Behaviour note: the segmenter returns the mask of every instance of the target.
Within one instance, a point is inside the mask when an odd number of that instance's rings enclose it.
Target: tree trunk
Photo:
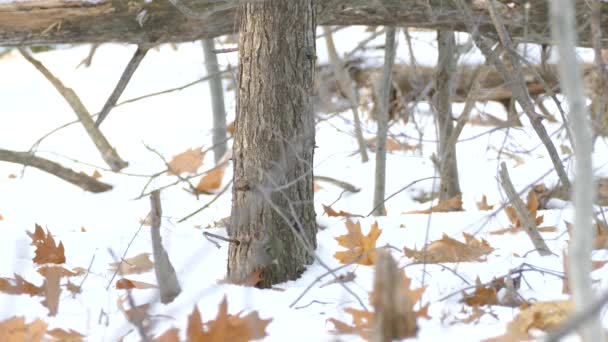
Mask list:
[[[210,77],[209,84],[213,116],[213,129],[212,140],[215,164],[218,163],[227,151],[226,117],[223,92],[222,80],[222,76],[219,70],[218,60],[214,50],[214,39],[204,39],[203,46],[207,74]]]
[[[436,108],[437,128],[439,140],[438,152],[439,156],[438,165],[440,176],[440,183],[439,200],[442,201],[449,199],[461,193],[460,189],[456,156],[456,148],[447,149],[447,143],[453,131],[452,110],[452,92],[453,76],[456,71],[456,61],[454,57],[454,52],[455,40],[453,31],[438,31],[437,39],[438,43],[438,58],[434,102]]]
[[[593,289],[591,256],[593,247],[593,202],[594,196],[592,158],[592,142],[591,125],[584,92],[580,68],[578,64],[575,48],[577,39],[575,27],[574,9],[569,0],[549,0],[552,23],[552,33],[556,40],[559,56],[559,71],[560,81],[569,106],[569,123],[572,128],[576,161],[573,195],[575,211],[574,226],[569,244],[567,264],[569,277],[569,285],[571,289],[576,313],[582,313],[587,311],[597,299]],[[583,342],[600,341],[605,339],[601,320],[595,315],[589,318],[581,327],[579,331]]]
[[[229,237],[239,242],[230,245],[228,260],[228,275],[231,280],[242,280],[260,269],[263,280],[260,285],[266,287],[298,277],[312,260],[316,242],[316,226],[313,202],[313,182],[314,122],[312,96],[315,59],[315,24],[312,0],[272,0],[261,3],[244,4],[240,7],[239,70],[239,81],[237,101],[237,114],[233,152],[234,171],[233,201]]]
[[[386,146],[389,116],[389,93],[392,88],[392,71],[395,59],[396,45],[395,40],[396,30],[393,26],[386,29],[384,64],[382,78],[377,86],[379,109],[377,113],[376,157],[373,207],[375,216],[384,216],[386,211],[384,204],[386,177]]]

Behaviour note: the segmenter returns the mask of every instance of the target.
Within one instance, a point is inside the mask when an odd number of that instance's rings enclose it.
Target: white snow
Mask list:
[[[112,275],[108,265],[114,261],[108,250],[121,257],[128,248],[127,257],[152,250],[147,226],[138,232],[140,219],[149,214],[149,198],[136,200],[148,178],[115,174],[101,170],[104,162],[80,125],[72,125],[42,142],[38,154],[90,175],[97,168],[104,176],[100,179],[115,186],[110,192],[95,195],[29,167],[21,178],[9,179],[9,174],[21,175],[22,166],[0,162],[0,260],[0,277],[12,277],[15,272],[38,286],[43,282],[32,261],[34,250],[26,233],[38,222],[64,244],[68,268],[92,266],[81,293],[73,297],[66,291],[62,292],[58,315],[51,318],[36,296],[0,294],[0,321],[15,315],[43,319],[53,328],[71,328],[87,336],[89,341],[140,340],[136,331],[117,307],[117,298],[126,292],[108,286]],[[496,148],[504,147],[513,151],[529,150],[520,166],[503,155],[516,188],[520,190],[552,169],[547,154],[523,117],[524,129],[499,130],[468,140],[492,128],[467,125],[457,147],[460,178],[465,212],[405,215],[403,211],[428,208],[428,204],[419,204],[411,198],[438,186],[432,180],[420,182],[387,202],[388,217],[361,219],[364,234],[376,219],[382,231],[376,245],[390,244],[400,249],[424,246],[426,233],[431,241],[445,234],[462,241],[463,231],[485,239],[496,249],[485,262],[452,264],[426,266],[424,303],[430,302],[431,320],[419,320],[418,341],[475,341],[501,334],[518,310],[504,307],[493,307],[494,317],[485,314],[478,323],[452,323],[456,317],[464,317],[460,294],[441,301],[444,296],[460,290],[478,278],[486,282],[524,263],[562,272],[562,253],[568,239],[563,220],[571,220],[572,211],[566,202],[553,201],[554,209],[543,212],[545,226],[557,225],[556,233],[543,233],[550,249],[559,256],[543,257],[528,252],[533,248],[524,232],[514,235],[490,235],[491,231],[509,226],[504,211],[494,216],[476,209],[475,203],[485,194],[492,205],[504,199],[497,180],[498,163]],[[324,269],[316,262],[299,279],[276,286],[286,291],[264,290],[216,283],[226,275],[227,244],[220,241],[220,250],[203,237],[201,228],[230,214],[231,201],[229,191],[206,210],[180,225],[176,221],[209,201],[212,196],[202,196],[197,200],[179,185],[162,191],[163,221],[161,235],[184,292],[170,305],[160,304],[155,290],[132,290],[137,304],[153,303],[150,312],[154,325],[153,336],[173,326],[185,331],[187,316],[197,304],[204,320],[213,319],[223,295],[228,297],[229,312],[257,310],[262,318],[272,318],[266,341],[334,341],[333,326],[326,320],[331,317],[351,322],[343,308],[358,307],[357,301],[339,285],[314,286],[293,308],[288,307]],[[143,146],[150,145],[168,158],[194,146],[211,146],[211,112],[207,83],[202,83],[179,92],[162,95],[114,108],[101,128],[121,156],[131,164],[124,172],[149,175],[165,168],[161,160]],[[44,77],[15,52],[0,59],[0,138],[0,148],[25,151],[43,134],[77,117]],[[372,209],[374,154],[368,164],[360,164],[352,135],[351,113],[343,113],[316,126],[315,174],[335,177],[363,188],[358,194],[344,194],[332,208],[365,215]],[[75,68],[88,53],[87,45],[35,55],[68,86],[74,89],[92,114],[102,107],[135,47],[108,44],[97,49],[91,68]],[[201,44],[179,44],[177,52],[167,45],[149,52],[124,93],[121,100],[188,83],[205,75]],[[434,120],[426,104],[419,105],[415,117],[424,134],[422,152],[396,152],[388,155],[387,195],[418,179],[435,175],[430,156],[436,150]],[[332,268],[341,265],[332,255],[341,248],[333,238],[346,233],[343,219],[325,217],[321,205],[335,202],[342,189],[321,182],[322,189],[315,195],[318,223],[326,229],[319,230],[317,255]],[[536,272],[527,272],[520,292],[523,297],[544,300],[564,298],[561,279]],[[347,285],[368,304],[368,292],[372,289],[373,267],[349,266],[343,271],[354,271],[358,277]],[[416,57],[422,63],[431,65],[435,62],[434,33],[422,32],[414,34]],[[349,28],[336,33],[335,39],[341,54],[349,50],[364,36],[363,28]],[[424,267],[395,251],[392,252],[417,287],[421,285]],[[606,175],[606,143],[599,139],[594,156],[598,175]],[[390,133],[417,138],[419,133],[412,123],[393,125]],[[479,103],[477,107],[500,117],[505,115],[500,105]],[[234,91],[225,92],[229,121],[235,116]],[[363,52],[367,63],[382,64],[381,50]],[[606,267],[592,273],[598,288],[605,287]],[[410,60],[402,35],[397,58],[401,64]],[[221,54],[221,66],[236,65],[236,54]],[[128,277],[156,284],[153,271]],[[152,182],[153,188],[174,182],[174,178],[165,175]],[[317,42],[319,62],[327,61],[323,39]],[[376,125],[365,120],[366,137],[372,137]],[[563,133],[553,137],[556,145],[569,145]],[[541,180],[549,186],[557,182],[554,172]],[[475,53],[462,57],[473,64],[482,58]],[[595,260],[607,259],[606,251],[596,251]],[[207,231],[226,236],[224,228],[212,228]],[[546,123],[549,133],[558,129],[560,124]],[[92,167],[70,161],[67,157],[98,166]],[[358,341],[359,337],[347,335],[340,339]],[[401,138],[404,143],[416,144],[417,140]],[[382,35],[370,44],[382,44]],[[454,104],[457,115],[463,104]],[[212,157],[208,155],[205,163],[209,168]],[[78,284],[82,276],[71,280]],[[228,171],[224,183],[232,176]]]

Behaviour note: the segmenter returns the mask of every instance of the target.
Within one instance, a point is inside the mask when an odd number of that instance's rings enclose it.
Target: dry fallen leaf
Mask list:
[[[216,319],[203,323],[198,309],[196,305],[188,318],[188,322],[186,334],[186,340],[192,342],[222,342],[226,341],[237,342],[245,342],[266,337],[266,328],[273,319],[261,319],[256,311],[252,312],[247,315],[243,316],[239,313],[235,315],[228,314],[228,304],[225,296],[219,306],[219,310]],[[177,329],[173,328],[167,331],[154,340],[160,342],[172,342],[177,341],[178,333]]]
[[[455,240],[444,234],[442,239],[430,242],[425,249],[418,250],[414,250],[404,247],[404,252],[407,257],[412,258],[417,262],[437,263],[446,262],[456,262],[483,261],[482,257],[490,253],[494,250],[485,239],[479,240],[469,234],[463,233],[465,239],[465,243]]]
[[[478,209],[483,211],[492,210],[494,206],[495,205],[490,205],[488,204],[486,195],[483,195],[481,201],[476,203]]]
[[[520,309],[519,314],[507,326],[507,330],[504,335],[485,340],[485,342],[508,342],[526,340],[533,338],[529,333],[530,329],[538,329],[546,332],[554,329],[561,325],[574,310],[574,303],[570,300],[557,301],[535,302],[526,307]]]
[[[462,211],[462,195],[457,195],[447,200],[440,202],[434,206],[429,209],[417,210],[405,212],[407,214],[428,214],[436,212],[445,212],[458,211]]]
[[[48,335],[55,339],[54,341],[61,342],[77,342],[84,341],[85,336],[71,329],[66,330],[57,328],[47,331],[47,335]]]
[[[27,294],[31,296],[43,295],[43,288],[35,285],[27,281],[19,275],[14,274],[15,279],[5,278],[0,278],[0,291],[9,294]]]
[[[331,208],[330,206],[322,205],[323,208],[325,213],[328,217],[363,217],[365,216],[350,213],[341,210],[338,212]]]
[[[17,177],[17,175],[15,174],[9,174],[8,177],[10,179],[16,179]]]
[[[4,218],[0,213],[0,221],[4,220]]]
[[[470,306],[476,307],[488,305],[494,305],[498,304],[497,292],[496,288],[490,285],[486,285],[482,284],[479,278],[477,278],[475,284],[476,285],[474,291],[471,293],[465,293],[462,300],[464,303]]]
[[[115,262],[110,264],[110,271],[116,271],[120,266],[119,273],[123,275],[130,274],[137,274],[147,272],[153,268],[154,264],[150,259],[150,253],[141,253],[133,257],[125,259],[120,262]]]
[[[122,278],[116,281],[116,288],[119,289],[142,289],[157,288],[158,286],[149,283],[133,280],[131,280],[126,278]]]
[[[371,336],[372,325],[373,319],[373,312],[351,308],[345,308],[344,311],[349,314],[352,318],[352,326],[339,320],[334,318],[330,318],[327,320],[333,324],[335,328],[335,332],[341,334],[356,334],[360,336],[365,340],[369,340]]]
[[[555,232],[558,227],[552,226],[538,227],[542,223],[544,219],[543,215],[538,216],[539,201],[536,192],[533,187],[528,193],[527,202],[527,208],[530,215],[534,220],[536,224],[539,232]],[[507,233],[516,233],[521,232],[523,228],[519,219],[517,215],[514,207],[510,206],[505,206],[504,210],[510,222],[512,223],[512,227],[497,230],[490,233],[496,235],[501,235]]]
[[[32,342],[39,342],[43,340],[47,327],[47,323],[39,319],[34,320],[28,324],[25,323],[25,319],[22,317],[13,317],[0,322],[0,341],[13,342],[19,342],[23,341]]]
[[[223,178],[227,163],[224,163],[214,168],[201,178],[199,182],[196,187],[197,192],[208,194],[214,193],[216,191],[221,187]]]
[[[54,263],[57,264],[65,263],[66,259],[65,258],[63,245],[60,241],[58,246],[48,229],[46,234],[40,225],[36,224],[34,233],[26,232],[32,240],[32,245],[36,247],[35,254],[33,261],[38,264]]]
[[[95,170],[91,176],[94,179],[98,179],[102,177],[102,174],[97,170]]]
[[[340,246],[346,247],[348,251],[340,251],[335,253],[334,257],[344,264],[353,262],[363,255],[363,257],[356,263],[364,265],[371,265],[375,263],[376,259],[376,253],[374,250],[376,247],[376,241],[381,233],[377,223],[372,224],[371,228],[367,236],[364,236],[361,231],[361,226],[360,222],[355,223],[347,219],[346,222],[346,226],[348,230],[347,234],[339,236],[335,238],[338,242]]]
[[[390,152],[401,151],[414,151],[420,149],[420,145],[412,145],[405,143],[400,142],[396,139],[391,137],[387,137],[386,144],[386,151]],[[366,140],[368,145],[371,149],[376,150],[376,137],[371,138]]]
[[[219,281],[218,283],[221,284],[230,284],[244,286],[248,286],[253,287],[257,285],[261,282],[263,278],[262,276],[263,268],[258,268],[260,269],[255,270],[244,279],[240,281],[236,281],[228,279],[224,279]]]
[[[235,126],[235,121],[232,121],[232,122],[228,124],[226,129],[227,133],[231,136],[234,136]]]
[[[313,185],[313,192],[315,192],[315,193],[321,190],[322,189],[324,188],[316,182],[314,182]]]
[[[593,228],[593,236],[594,236],[592,245],[594,250],[603,249],[608,248],[608,229],[601,224],[600,223],[596,223]],[[574,226],[571,222],[564,221],[566,225],[567,231],[570,233]]]
[[[203,162],[205,154],[202,150],[202,148],[192,148],[181,153],[177,155],[173,156],[172,160],[168,164],[169,169],[167,172],[172,175],[178,175],[184,173],[195,174]]]

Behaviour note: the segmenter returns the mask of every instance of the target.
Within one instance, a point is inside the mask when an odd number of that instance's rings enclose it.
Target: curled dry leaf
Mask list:
[[[150,270],[154,267],[154,263],[150,259],[150,253],[141,253],[133,257],[125,259],[119,262],[115,262],[110,264],[110,271],[118,271],[121,275],[129,274],[137,274],[146,272]]]
[[[361,231],[361,226],[360,222],[355,223],[349,220],[346,220],[346,226],[348,230],[347,234],[339,236],[335,238],[338,242],[340,246],[346,247],[348,251],[340,251],[335,253],[334,257],[342,263],[346,264],[354,261],[361,257],[363,257],[356,263],[364,265],[373,265],[376,260],[376,252],[374,251],[376,247],[376,241],[381,233],[377,223],[372,224],[371,228],[368,234],[364,236]]]
[[[406,256],[413,259],[417,262],[437,263],[446,262],[456,262],[483,261],[482,257],[490,253],[494,250],[485,239],[478,240],[470,234],[462,233],[465,239],[465,243],[455,240],[444,234],[442,239],[430,242],[426,247],[426,252],[424,248],[420,250],[414,250],[404,247],[404,252]]]
[[[34,233],[26,232],[32,240],[32,245],[36,247],[35,254],[33,261],[38,264],[52,263],[57,264],[65,263],[64,247],[61,240],[57,246],[48,228],[46,234],[40,225],[36,224]]]
[[[570,300],[563,300],[561,301],[555,301],[535,302],[527,306],[522,306],[518,315],[507,326],[507,330],[504,335],[485,340],[485,342],[508,342],[532,339],[533,338],[529,333],[530,329],[538,329],[546,332],[554,329],[561,325],[574,311],[574,303]]]
[[[46,333],[47,323],[39,319],[37,319],[27,324],[26,325],[24,317],[13,317],[0,322],[0,341],[15,342],[19,341],[38,342],[42,341]]]
[[[192,148],[174,156],[168,164],[168,174],[173,175],[178,175],[184,173],[195,174],[203,162],[205,155],[201,148]]]
[[[417,210],[405,212],[407,214],[428,214],[436,212],[445,212],[458,211],[462,211],[462,195],[457,195],[447,200],[440,202],[436,205],[428,209],[421,210]]]
[[[338,212],[331,208],[331,206],[322,205],[323,208],[325,213],[328,217],[363,217],[365,216],[350,213],[341,210]]]
[[[594,226],[593,232],[594,236],[592,245],[594,250],[603,249],[608,248],[608,228],[597,222]],[[570,233],[573,228],[573,224],[564,220],[568,232]]]

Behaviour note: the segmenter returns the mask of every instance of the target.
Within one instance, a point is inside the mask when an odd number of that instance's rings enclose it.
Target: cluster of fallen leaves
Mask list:
[[[168,174],[178,176],[182,174],[195,175],[203,164],[206,153],[200,148],[191,148],[174,156],[168,164]],[[217,166],[207,171],[204,176],[201,177],[195,188],[197,193],[210,194],[214,193],[221,187],[223,178],[229,157],[229,155],[227,155],[219,162]]]
[[[19,342],[23,341],[34,342],[39,342],[44,340],[49,341],[75,342],[84,340],[84,335],[70,329],[66,330],[57,328],[48,330],[48,324],[40,319],[36,319],[26,324],[25,318],[21,317],[13,317],[0,322],[0,341],[13,342]]]
[[[0,277],[0,291],[8,294],[17,295],[23,294],[38,297],[42,297],[41,304],[47,308],[50,316],[54,316],[58,313],[60,295],[62,291],[61,278],[68,278],[67,283],[62,286],[75,295],[80,292],[80,286],[74,284],[68,279],[71,277],[83,275],[86,270],[79,268],[69,270],[60,265],[65,263],[64,247],[62,242],[56,243],[49,230],[45,232],[40,225],[36,224],[34,232],[28,234],[32,241],[31,245],[35,247],[35,255],[32,261],[38,266],[37,270],[44,278],[42,285],[38,286],[28,281],[19,275],[14,273],[14,278]],[[47,324],[38,319],[26,324],[24,318],[14,317],[0,322],[0,341],[40,341],[47,335],[56,340],[77,341],[84,337],[75,331],[58,329],[47,330]]]

